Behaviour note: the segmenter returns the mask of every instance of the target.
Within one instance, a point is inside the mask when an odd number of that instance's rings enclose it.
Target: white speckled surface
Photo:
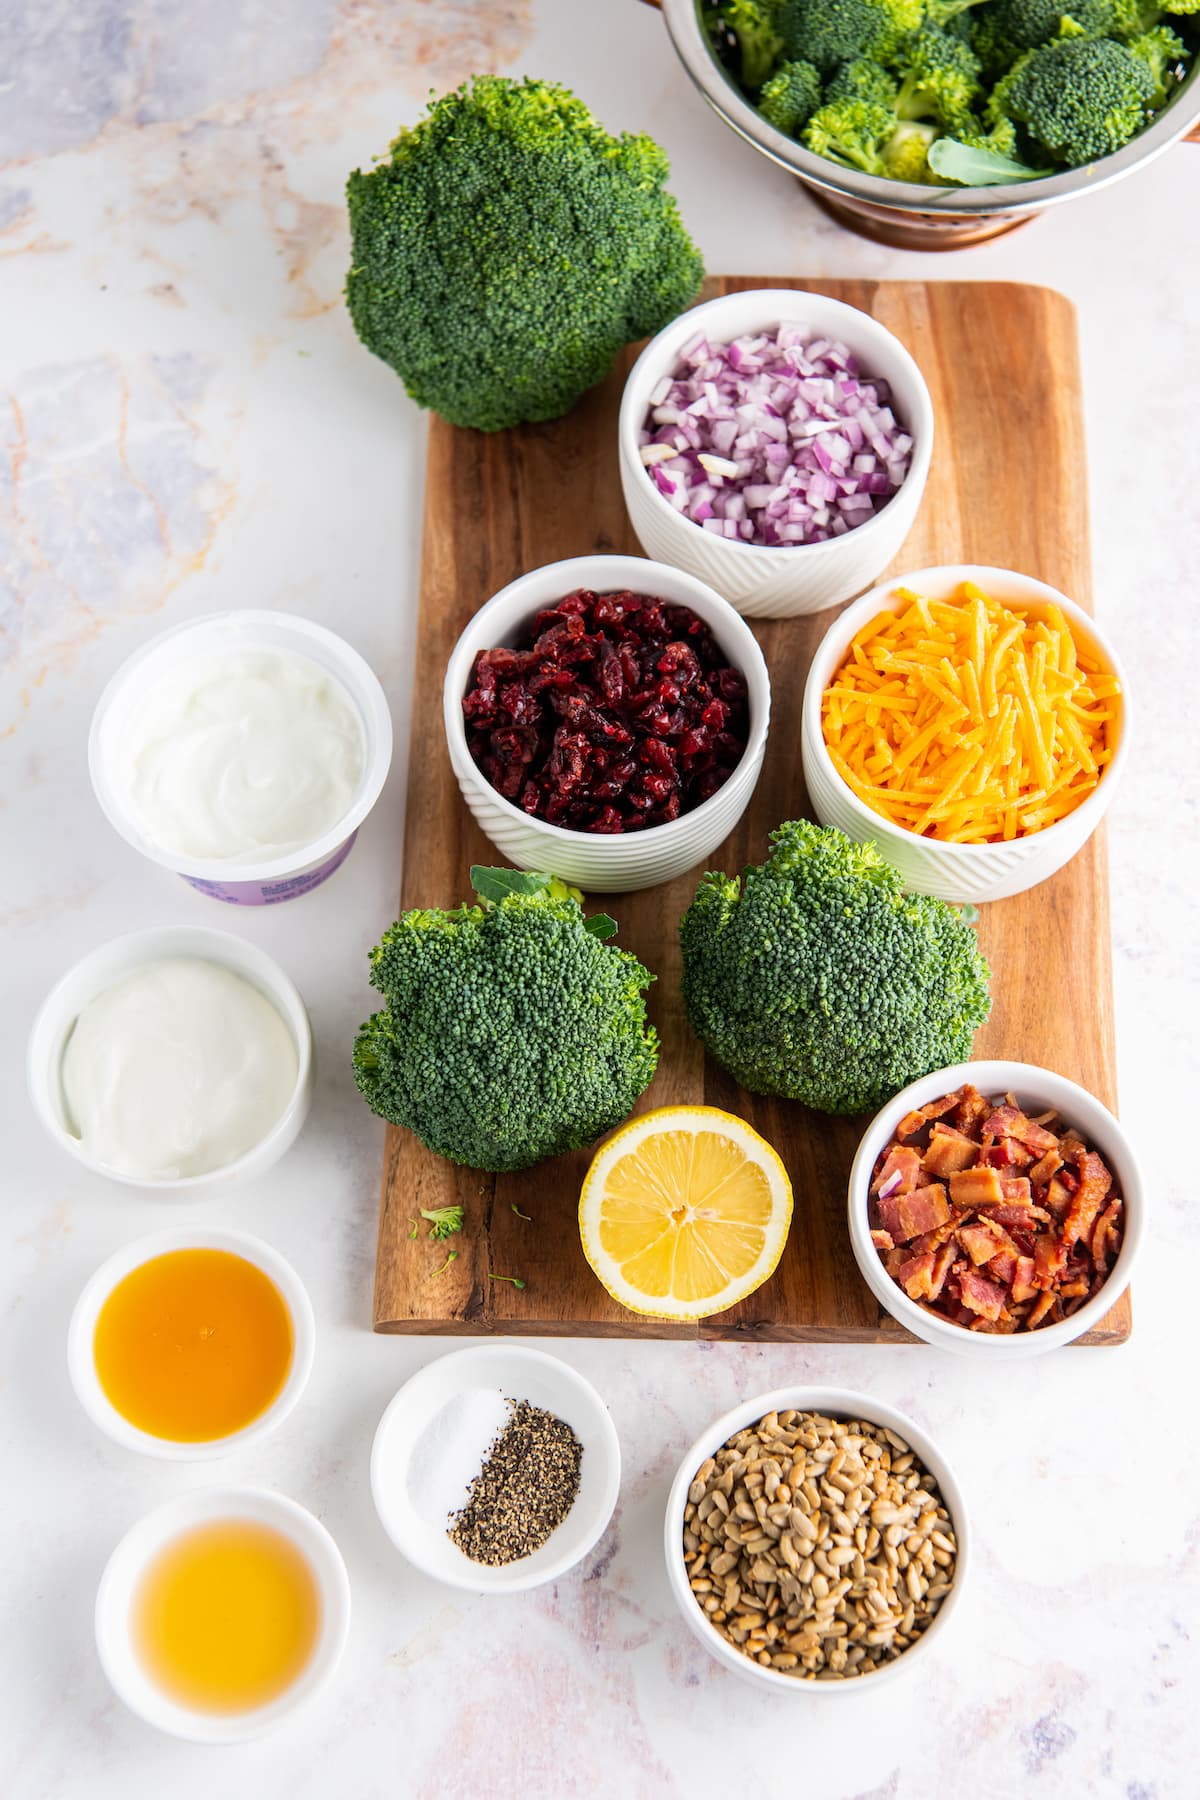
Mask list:
[[[833,1800],[1032,1797],[1160,1800],[1197,1793],[1200,1470],[1195,1404],[1196,1309],[1186,1289],[1200,1213],[1188,1147],[1196,1063],[1194,672],[1200,662],[1194,568],[1200,525],[1199,148],[1181,146],[1145,174],[984,248],[937,260],[863,244],[820,218],[792,182],[715,125],[677,67],[656,16],[628,0],[478,0],[221,0],[203,9],[166,0],[48,0],[13,12],[0,97],[0,433],[0,919],[3,965],[0,1102],[4,1150],[0,1317],[0,1790],[7,1800],[459,1799],[683,1800],[715,1788]],[[395,1385],[440,1346],[373,1338],[367,1330],[381,1132],[354,1096],[345,1053],[367,1003],[363,955],[391,914],[397,889],[403,761],[345,870],[315,895],[263,915],[229,913],[139,861],[106,826],[87,789],[84,749],[91,704],[122,656],[162,624],[240,602],[289,607],[335,625],[369,657],[389,690],[403,743],[425,428],[396,381],[357,346],[338,297],[346,255],[341,185],[438,88],[483,65],[566,78],[611,126],[650,127],[668,146],[684,211],[715,270],[1032,280],[1062,287],[1079,305],[1088,402],[1097,600],[1142,700],[1140,742],[1111,821],[1121,1107],[1144,1148],[1157,1219],[1135,1292],[1135,1337],[1122,1352],[1071,1352],[994,1374],[921,1350],[569,1343],[562,1352],[610,1398],[627,1465],[616,1522],[582,1571],[551,1590],[489,1603],[451,1594],[410,1574],[376,1524],[366,1482],[371,1431]],[[117,1244],[155,1224],[155,1208],[78,1172],[41,1137],[24,1096],[23,1044],[38,999],[66,965],[102,939],[139,924],[189,920],[235,927],[279,956],[310,1001],[322,1076],[311,1121],[293,1153],[248,1196],[170,1215],[242,1224],[274,1241],[309,1283],[322,1334],[310,1393],[280,1436],[224,1465],[220,1477],[276,1485],[318,1511],[346,1552],[357,1608],[351,1647],[337,1688],[271,1741],[220,1753],[177,1746],[137,1724],[108,1691],[91,1647],[91,1599],[106,1554],[135,1515],[210,1475],[144,1463],[102,1441],[73,1402],[65,1371],[65,1323],[84,1278]],[[944,1444],[972,1501],[979,1551],[972,1594],[932,1678],[789,1715],[782,1751],[771,1704],[716,1670],[675,1617],[659,1560],[659,1519],[677,1454],[707,1420],[747,1393],[800,1377],[865,1387],[910,1411]]]

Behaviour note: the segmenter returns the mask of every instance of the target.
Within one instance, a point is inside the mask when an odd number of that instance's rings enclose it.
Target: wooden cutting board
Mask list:
[[[696,874],[654,890],[604,901],[620,922],[619,942],[657,973],[649,1007],[663,1044],[659,1070],[638,1110],[686,1101],[714,1104],[746,1116],[784,1157],[797,1199],[789,1242],[775,1275],[742,1305],[700,1323],[679,1325],[634,1316],[611,1301],[585,1263],[577,1238],[576,1202],[588,1155],[560,1158],[516,1175],[488,1176],[440,1161],[406,1131],[387,1129],[374,1304],[375,1329],[395,1333],[594,1335],[765,1341],[912,1342],[878,1307],[852,1259],[844,1217],[848,1169],[864,1122],[825,1117],[788,1102],[748,1096],[706,1058],[682,1015],[676,926],[695,888]],[[896,571],[959,561],[1014,567],[1049,582],[1090,607],[1087,489],[1075,312],[1061,294],[1018,284],[816,281],[716,276],[704,296],[766,285],[803,285],[873,313],[910,348],[931,388],[938,433],[926,497]],[[442,676],[452,644],[475,608],[520,572],[568,556],[601,551],[639,552],[621,499],[616,452],[617,411],[633,352],[563,421],[486,436],[431,420],[401,906],[453,906],[469,896],[469,865],[503,861],[473,824],[443,747]],[[1059,875],[1029,893],[983,908],[978,933],[994,973],[992,1017],[975,1042],[976,1055],[1044,1063],[1115,1104],[1108,884],[1102,832]],[[735,870],[764,856],[769,829],[808,810],[801,769],[799,711],[808,661],[832,614],[755,625],[774,684],[772,728],[763,774],[742,825],[707,865]],[[418,1206],[464,1205],[466,1228],[445,1246],[411,1233]],[[1083,1343],[1117,1344],[1130,1334],[1130,1302],[1123,1298]],[[522,1290],[492,1276],[520,1276]]]

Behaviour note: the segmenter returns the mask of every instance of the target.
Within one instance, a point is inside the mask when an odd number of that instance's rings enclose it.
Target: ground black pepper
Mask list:
[[[511,1415],[489,1449],[481,1469],[469,1489],[465,1505],[449,1520],[448,1535],[471,1560],[489,1566],[500,1566],[522,1558],[539,1548],[568,1514],[578,1493],[582,1447],[571,1427],[551,1413],[527,1401],[507,1399]]]

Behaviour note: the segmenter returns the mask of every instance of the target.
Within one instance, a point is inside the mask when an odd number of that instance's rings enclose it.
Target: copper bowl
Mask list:
[[[1120,151],[1085,167],[1015,184],[977,188],[938,188],[862,174],[818,156],[771,126],[739,91],[714,53],[700,18],[699,0],[649,0],[662,9],[674,48],[695,85],[725,124],[799,179],[828,213],[862,235],[901,248],[932,250],[958,249],[1012,230],[1047,208],[1105,187],[1152,161],[1184,137],[1200,142],[1200,51],[1176,95],[1148,127]]]

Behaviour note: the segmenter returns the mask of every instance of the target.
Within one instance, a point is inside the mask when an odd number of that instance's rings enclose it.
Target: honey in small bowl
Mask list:
[[[294,1336],[291,1312],[279,1288],[255,1262],[226,1250],[188,1247],[149,1258],[119,1281],[101,1306],[94,1330],[93,1349],[97,1378],[108,1401],[130,1424],[151,1436],[178,1443],[208,1443],[233,1435],[263,1416],[282,1392],[293,1363]]]
[[[134,1593],[131,1622],[133,1646],[146,1673],[165,1696],[189,1710],[216,1715],[241,1714],[269,1705],[293,1687],[311,1661],[321,1633],[322,1605],[319,1584],[308,1558],[286,1533],[254,1519],[228,1518],[210,1521],[179,1533],[162,1546],[143,1572]]]

